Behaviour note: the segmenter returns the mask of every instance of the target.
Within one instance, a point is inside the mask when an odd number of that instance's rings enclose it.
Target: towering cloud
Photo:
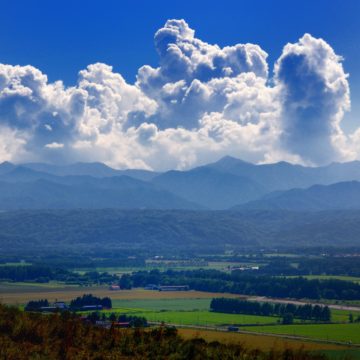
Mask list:
[[[162,29],[158,30],[155,36],[155,45],[160,58],[160,66],[155,69],[145,65],[139,69],[137,85],[149,96],[156,99],[162,110],[154,119],[160,128],[181,126],[189,129],[198,127],[200,118],[205,112],[222,111],[228,102],[228,94],[236,91],[244,80],[240,78],[234,81],[228,81],[237,78],[240,74],[250,73],[259,78],[266,79],[268,74],[267,55],[259,46],[251,44],[242,44],[221,48],[216,45],[211,45],[195,38],[195,33],[184,20],[169,20]]]
[[[159,57],[159,65],[156,69],[146,65],[139,69],[136,84],[128,84],[120,74],[114,73],[110,66],[103,64],[93,64],[80,71],[76,87],[65,87],[61,82],[49,83],[46,76],[34,67],[0,65],[0,160],[69,162],[76,161],[102,161],[116,167],[136,167],[163,170],[170,168],[185,168],[213,160],[224,155],[231,155],[255,162],[286,160],[315,164],[323,163],[346,156],[347,139],[341,130],[340,123],[344,113],[350,106],[347,76],[342,68],[341,59],[325,41],[306,35],[295,44],[287,44],[275,66],[273,80],[269,75],[266,52],[255,44],[239,44],[222,48],[197,39],[194,32],[184,20],[169,20],[155,35],[155,44]]]
[[[316,164],[328,162],[339,157],[341,149],[338,148],[339,141],[344,136],[340,127],[340,123],[346,110],[348,110],[350,105],[348,80],[341,63],[341,59],[326,42],[321,39],[316,39],[306,33],[297,43],[286,45],[275,67],[275,76],[280,89],[280,98],[282,115],[281,124],[283,132],[282,141],[285,149],[292,151],[299,155],[305,160]]]

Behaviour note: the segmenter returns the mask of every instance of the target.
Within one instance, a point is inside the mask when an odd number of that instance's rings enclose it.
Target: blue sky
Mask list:
[[[10,0],[3,0],[0,18],[0,62],[12,64],[31,64],[39,68],[47,74],[50,80],[62,79],[68,84],[75,83],[78,72],[89,64],[100,61],[111,65],[129,81],[134,81],[137,69],[144,64],[156,65],[159,60],[153,45],[154,32],[163,25],[168,18],[184,18],[196,31],[197,36],[204,40],[222,46],[250,42],[260,45],[269,55],[270,64],[277,59],[285,43],[297,41],[306,31],[317,37],[323,37],[341,55],[345,58],[345,70],[351,75],[350,80],[353,111],[348,115],[342,126],[353,130],[360,116],[360,44],[360,27],[358,22],[360,13],[360,1],[356,0],[280,0],[228,1],[179,0],[168,1],[104,0],[100,1],[88,0],[63,0],[59,1],[37,0],[28,1]]]
[[[114,1],[104,0],[100,1],[64,0],[59,1],[37,0],[28,1],[10,0],[2,0],[0,19],[0,63],[15,65],[31,65],[39,69],[48,76],[50,82],[61,79],[68,86],[76,84],[78,72],[90,64],[100,62],[113,66],[114,72],[120,73],[130,84],[134,83],[138,69],[145,64],[158,67],[159,58],[154,46],[154,34],[169,19],[184,19],[195,32],[195,36],[205,42],[222,47],[239,43],[256,43],[269,54],[268,61],[271,76],[273,69],[273,64],[279,57],[285,44],[289,42],[294,43],[306,33],[310,33],[314,38],[323,38],[334,50],[339,55],[344,57],[344,71],[350,74],[349,79],[352,111],[347,113],[341,125],[345,133],[352,132],[359,126],[360,112],[360,28],[358,21],[360,10],[360,0],[317,0],[287,1],[283,0],[227,1],[138,1],[130,0]]]

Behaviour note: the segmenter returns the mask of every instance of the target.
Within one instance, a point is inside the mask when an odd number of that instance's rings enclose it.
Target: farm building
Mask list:
[[[143,288],[146,290],[159,290],[159,286],[154,284],[148,284]]]
[[[109,290],[113,291],[117,291],[120,290],[120,286],[118,285],[111,285],[109,288]]]
[[[190,290],[189,286],[187,285],[162,285],[164,286],[159,286],[158,289],[160,291],[186,291]]]

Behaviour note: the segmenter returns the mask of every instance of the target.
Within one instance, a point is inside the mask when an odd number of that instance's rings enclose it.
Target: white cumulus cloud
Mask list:
[[[145,65],[138,70],[136,83],[130,84],[109,65],[99,63],[90,65],[79,73],[77,84],[66,88],[61,81],[49,83],[46,75],[32,66],[0,65],[0,159],[20,162],[33,161],[65,162],[84,161],[101,161],[113,166],[162,170],[173,168],[182,169],[212,161],[224,155],[231,155],[255,162],[268,162],[282,160],[312,164],[321,164],[337,159],[356,157],[358,132],[348,138],[341,130],[341,119],[350,106],[348,81],[342,65],[342,60],[326,42],[306,34],[297,43],[286,45],[274,68],[274,76],[270,75],[266,52],[256,44],[238,44],[221,48],[196,38],[195,33],[184,20],[169,20],[155,35],[155,44],[159,57],[159,66],[155,68]]]
[[[334,50],[323,39],[316,39],[306,33],[297,43],[286,45],[275,67],[276,80],[281,92],[280,96],[282,116],[281,125],[283,130],[282,139],[284,148],[297,154],[305,161],[321,164],[327,163],[332,160],[342,158],[340,143],[344,135],[341,129],[340,124],[344,114],[350,107],[350,92],[346,74],[341,63],[342,58],[335,54]]]

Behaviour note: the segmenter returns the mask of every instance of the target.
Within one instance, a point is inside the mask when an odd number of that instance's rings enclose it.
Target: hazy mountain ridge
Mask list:
[[[219,171],[210,167],[205,166],[186,171],[170,171],[156,177],[151,181],[155,184],[189,201],[191,200],[207,208],[212,209],[227,209],[235,204],[242,203],[255,199],[267,192],[263,187],[251,179]]]
[[[79,175],[59,176],[30,169],[23,165],[11,167],[7,163],[8,172],[1,172],[2,165],[0,168],[0,210],[30,209],[91,208],[124,208],[187,209],[202,209],[197,204],[190,202],[164,190],[156,188],[153,184],[124,175],[100,178],[87,175]]]
[[[360,209],[360,182],[356,181],[351,181],[349,182],[341,182],[330,185],[314,185],[306,189],[293,189],[286,191],[280,191],[269,194],[259,200],[253,201],[235,207],[232,209],[253,209],[270,210],[279,209],[286,210],[309,211]]]
[[[356,180],[360,181],[360,162],[356,161],[344,163],[333,163],[326,166],[318,167],[308,167],[282,162],[271,164],[256,165],[231,157],[227,156],[214,163],[207,165],[208,166],[231,174],[244,176],[257,182],[264,187],[270,192],[278,190],[287,190],[295,188],[306,188],[316,184],[329,185],[335,183]]]
[[[340,209],[360,209],[360,196],[356,185],[351,181],[360,181],[360,162],[335,163],[322,167],[307,167],[281,162],[273,164],[256,165],[228,156],[213,163],[185,171],[172,170],[164,173],[160,173],[143,170],[117,170],[100,163],[79,163],[61,166],[39,163],[33,163],[16,165],[8,162],[0,164],[0,209],[53,208],[113,208],[209,209],[213,210],[257,208],[265,209],[317,210]],[[331,185],[330,189],[315,187],[313,185]],[[333,184],[340,182],[344,183],[334,188]]]
[[[58,176],[90,176],[99,178],[119,176],[125,175],[130,176],[136,179],[148,181],[159,174],[159,173],[151,171],[139,169],[132,169],[120,170],[114,169],[102,163],[95,162],[93,163],[80,163],[58,166],[49,164],[41,163],[30,163],[21,165],[32,170],[38,171]]]

